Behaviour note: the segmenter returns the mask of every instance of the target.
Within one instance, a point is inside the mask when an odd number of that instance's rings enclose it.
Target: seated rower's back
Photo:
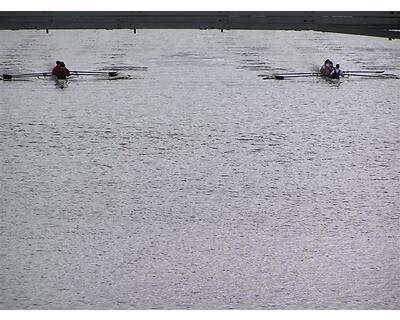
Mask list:
[[[58,79],[66,79],[69,75],[70,77],[70,72],[66,67],[64,63],[65,62],[61,62],[60,64],[60,68],[56,71],[55,75],[57,78]]]
[[[320,69],[320,72],[324,75],[330,75],[333,70],[334,70],[332,61],[328,59],[327,59],[324,64]]]
[[[53,68],[52,73],[53,75],[57,75],[55,74],[59,73],[60,67],[61,62],[60,61],[56,61],[56,66]]]
[[[338,64],[336,64],[336,66],[332,71],[330,74],[330,77],[335,78],[340,78],[338,77],[343,76],[343,72],[344,71],[340,70],[340,65]]]

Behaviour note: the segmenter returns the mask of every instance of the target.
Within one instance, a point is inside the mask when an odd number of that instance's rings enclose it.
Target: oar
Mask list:
[[[80,75],[107,75],[111,77],[114,77],[118,75],[118,72],[116,71],[109,71],[111,72],[103,71],[70,71],[70,73],[72,73]]]
[[[384,70],[370,70],[372,71],[364,70],[359,70],[361,71],[353,70],[347,70],[342,72],[347,73],[384,73]]]
[[[292,73],[279,73],[275,75],[279,75],[288,76],[293,75],[317,75],[320,73],[312,72],[294,72]],[[257,76],[262,77],[272,76],[269,74],[260,74]]]
[[[314,74],[308,74],[290,75],[274,75],[266,77],[263,77],[263,80],[271,79],[282,80],[290,78],[307,77],[311,77],[320,76],[320,74],[316,73],[312,73]]]
[[[8,74],[3,74],[3,80],[10,80],[14,78],[30,77],[45,76],[51,76],[52,74],[48,72],[43,72],[39,73],[34,73],[18,74],[14,75]]]
[[[298,72],[294,73],[277,73],[276,75],[290,76],[293,75],[319,75],[319,73],[315,72]]]
[[[391,74],[379,74],[375,75],[373,74],[367,75],[369,74],[363,74],[349,73],[344,75],[350,76],[363,77],[372,78],[389,79],[400,79],[400,77],[399,75]]]

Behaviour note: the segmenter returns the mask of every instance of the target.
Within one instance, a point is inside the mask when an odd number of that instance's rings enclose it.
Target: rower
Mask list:
[[[53,75],[57,75],[55,74],[59,73],[61,61],[56,61],[56,65],[53,69],[52,72]]]
[[[336,66],[330,74],[329,76],[332,78],[339,78],[341,75],[343,78],[343,72],[344,71],[340,70],[340,65],[338,64],[336,64]]]
[[[321,67],[320,70],[321,73],[325,73],[325,71],[329,62],[329,59],[327,59]]]
[[[66,79],[69,75],[70,77],[70,72],[66,67],[64,63],[65,62],[60,62],[60,66],[59,71],[58,69],[54,75],[55,75],[57,79]]]
[[[327,59],[324,64],[320,69],[320,73],[322,73],[324,75],[330,75],[333,70],[334,70],[332,61],[328,59]]]

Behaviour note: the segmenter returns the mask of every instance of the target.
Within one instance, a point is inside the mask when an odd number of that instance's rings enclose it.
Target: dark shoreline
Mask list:
[[[0,16],[0,30],[39,29],[47,30],[56,29],[130,29],[134,30],[141,29],[217,29],[222,31],[231,29],[248,30],[308,30],[374,36],[400,40],[400,11],[394,11],[270,11],[152,11],[28,11],[1,11]]]

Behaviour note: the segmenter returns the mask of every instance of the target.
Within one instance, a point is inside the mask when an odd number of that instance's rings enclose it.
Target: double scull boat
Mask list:
[[[346,71],[343,71],[341,76],[332,77],[329,75],[319,72],[293,72],[274,74],[260,74],[259,76],[264,80],[274,79],[277,80],[284,80],[293,78],[312,77],[322,77],[328,80],[339,79],[345,77],[362,77],[380,79],[400,79],[400,75],[386,73],[382,70],[350,70]]]
[[[8,81],[13,80],[22,80],[32,78],[45,78],[54,79],[56,82],[56,84],[60,84],[64,87],[68,82],[69,79],[76,78],[80,76],[100,76],[104,79],[110,80],[125,79],[132,79],[131,75],[127,74],[117,71],[70,71],[70,76],[63,79],[58,79],[50,72],[38,72],[34,73],[14,74],[4,74],[0,76],[0,80]]]

